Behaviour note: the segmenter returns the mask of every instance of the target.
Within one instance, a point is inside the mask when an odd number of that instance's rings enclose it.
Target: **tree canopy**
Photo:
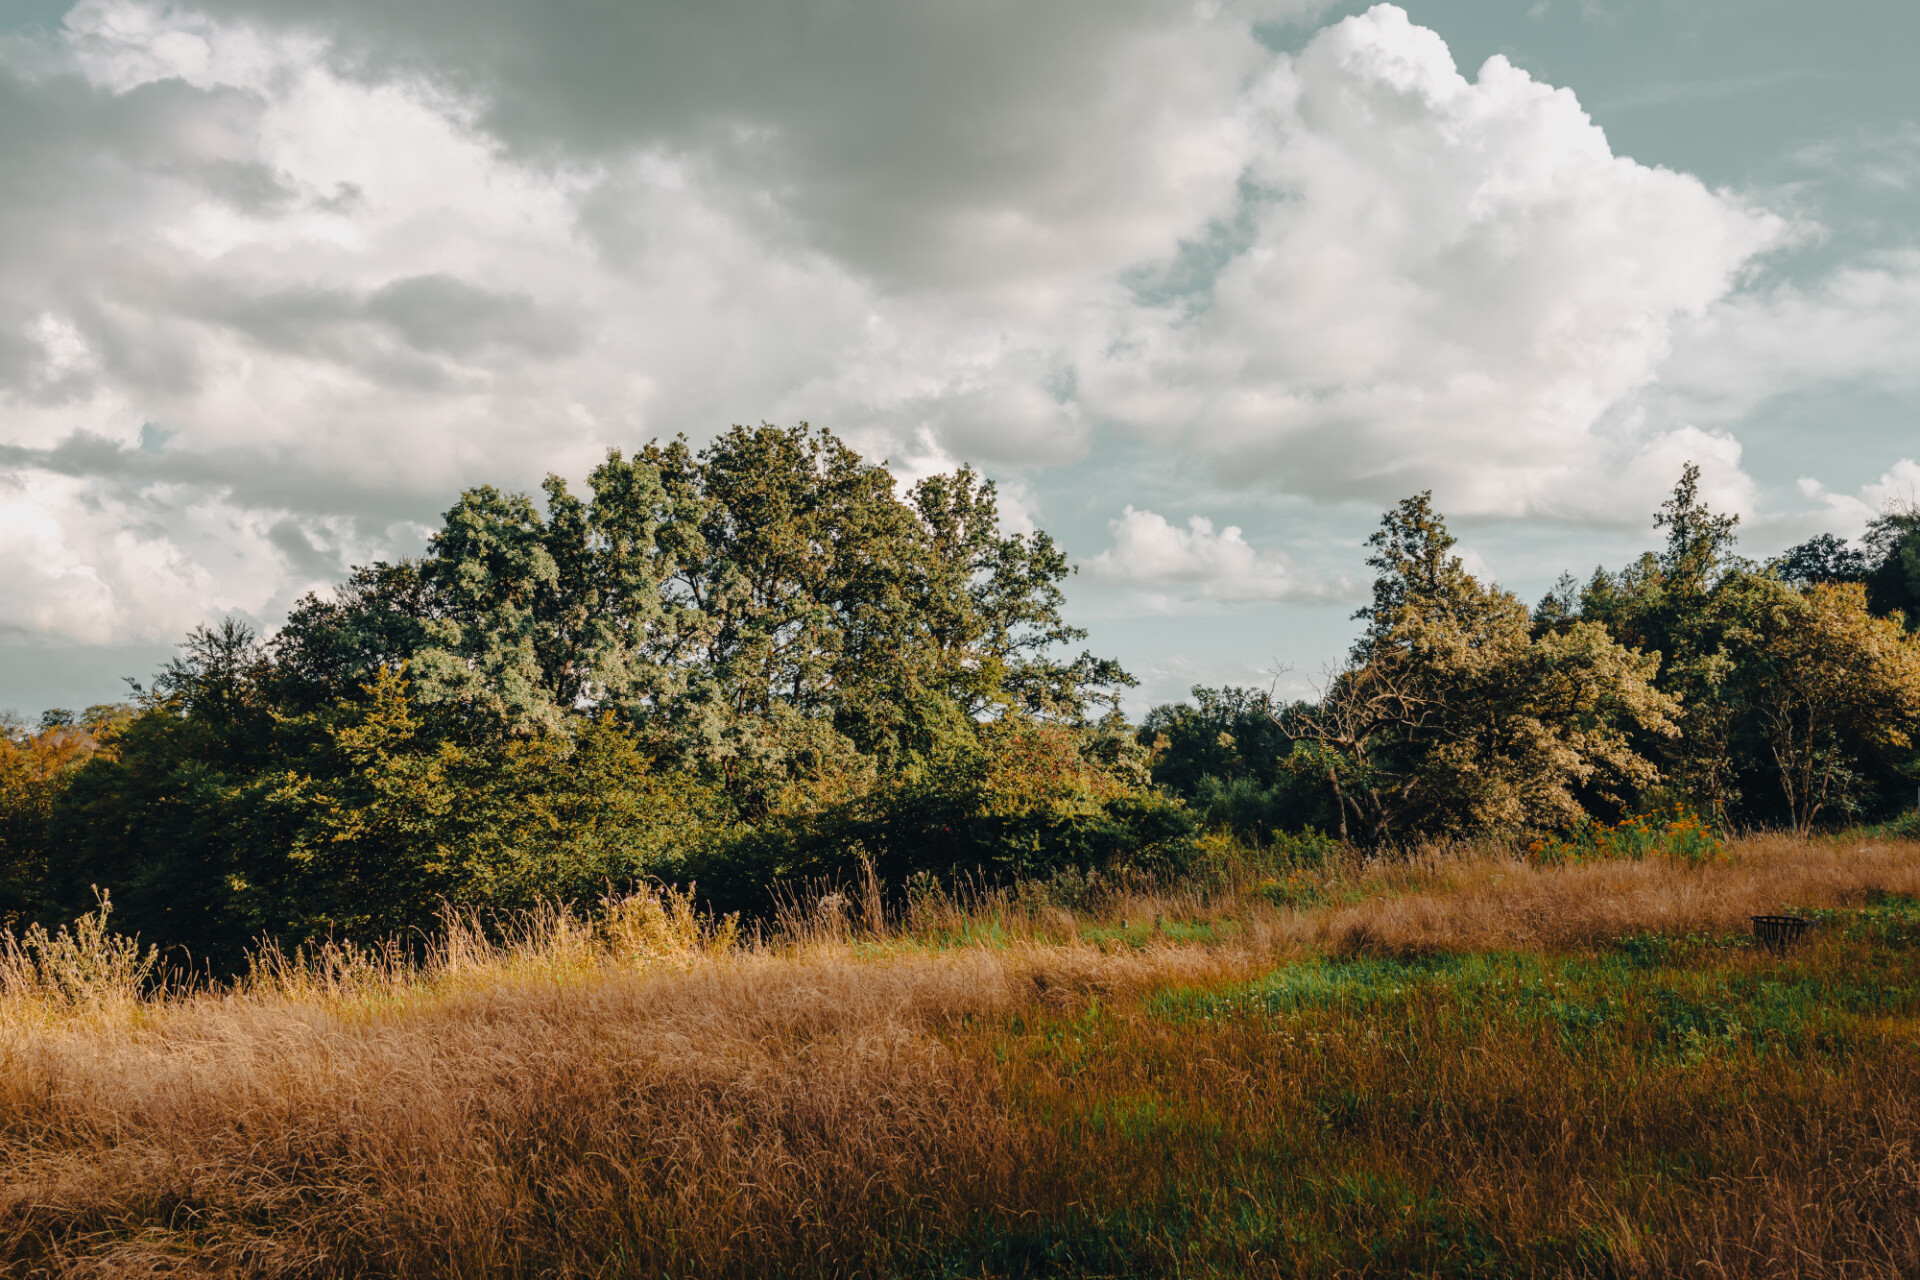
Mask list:
[[[418,559],[358,567],[335,592],[307,598],[265,639],[233,620],[195,631],[135,707],[56,783],[20,782],[8,848],[34,849],[8,881],[15,915],[66,909],[98,883],[146,935],[230,958],[249,937],[387,933],[429,921],[442,902],[500,908],[589,894],[646,877],[700,877],[711,891],[753,904],[784,876],[841,874],[863,857],[894,871],[1035,873],[1057,863],[1163,856],[1191,829],[1175,805],[1154,800],[1132,740],[1099,719],[1131,680],[1117,664],[1066,648],[1084,636],[1061,617],[1069,561],[1048,534],[1002,531],[993,484],[966,466],[898,491],[892,476],[825,431],[735,427],[698,451],[679,439],[607,456],[577,497],[558,476],[546,479],[541,500],[484,486],[462,493]],[[44,747],[21,738],[0,781],[33,773],[12,765]]]
[[[710,906],[761,911],[794,886],[870,870],[897,889],[925,877],[1033,878],[1101,868],[1167,876],[1188,865],[1202,827],[1257,848],[1318,830],[1376,850],[1439,835],[1525,835],[1678,806],[1725,824],[1811,827],[1891,811],[1920,779],[1920,515],[1889,508],[1856,545],[1826,534],[1762,566],[1737,554],[1737,519],[1709,508],[1690,464],[1652,521],[1666,543],[1621,568],[1562,578],[1535,608],[1469,572],[1428,492],[1395,503],[1367,544],[1374,583],[1354,645],[1311,700],[1285,703],[1265,689],[1202,689],[1129,725],[1120,710],[1127,672],[1085,651],[1062,609],[1071,564],[1051,536],[1003,529],[992,484],[967,466],[900,488],[831,433],[804,427],[736,427],[702,448],[677,438],[606,456],[578,495],[550,476],[537,497],[483,486],[461,493],[418,558],[356,567],[334,591],[309,596],[268,636],[231,619],[198,630],[132,703],[0,725],[0,923],[65,918],[107,891],[131,928],[213,966],[235,966],[258,938],[413,936],[448,905],[483,913],[596,896],[650,877],[695,883]]]

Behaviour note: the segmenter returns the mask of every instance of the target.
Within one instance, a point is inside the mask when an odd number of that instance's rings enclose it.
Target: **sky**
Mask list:
[[[1347,646],[1366,587],[1364,538],[1395,499],[1430,488],[1472,569],[1527,597],[1654,545],[1651,514],[1688,460],[1700,464],[1710,502],[1741,515],[1742,550],[1763,557],[1822,531],[1854,537],[1880,508],[1920,493],[1920,85],[1904,62],[1920,41],[1920,8],[1890,0],[1417,0],[1372,6],[1311,0],[204,0],[0,1],[0,706],[26,713],[116,699],[197,624],[234,614],[267,631],[355,564],[417,553],[463,486],[531,489],[550,471],[578,482],[607,449],[764,421],[829,427],[907,480],[968,461],[998,481],[1008,529],[1046,528],[1075,558],[1069,613],[1140,679],[1135,713],[1204,682],[1304,690]]]

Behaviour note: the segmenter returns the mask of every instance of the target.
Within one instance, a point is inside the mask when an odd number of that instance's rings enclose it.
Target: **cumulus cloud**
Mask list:
[[[1609,442],[1596,429],[1609,408],[1653,378],[1677,320],[1701,313],[1731,289],[1745,265],[1784,237],[1785,223],[1691,177],[1618,158],[1569,90],[1545,86],[1496,56],[1470,81],[1459,74],[1442,39],[1386,5],[1322,31],[1296,59],[1280,59],[1249,93],[1244,117],[1253,140],[1237,249],[1195,296],[1119,311],[1099,358],[1088,361],[1081,381],[1109,412],[1232,461],[1222,474],[1317,495],[1385,497],[1432,485],[1452,511],[1527,515],[1553,506],[1606,460]]]
[[[1827,517],[1826,526],[1851,537],[1859,536],[1873,519],[1890,511],[1920,509],[1920,463],[1911,458],[1903,458],[1876,480],[1863,485],[1855,494],[1833,492],[1814,477],[1802,477],[1798,487],[1804,496],[1818,503]]]
[[[929,438],[938,454],[1012,467],[1073,459],[1088,432],[1058,329],[1101,278],[1171,247],[1230,200],[1244,152],[1234,97],[1264,56],[1242,7],[1203,11],[1162,0],[1016,13],[993,6],[861,4],[774,19],[760,4],[606,8],[585,25],[554,21],[548,6],[499,3],[450,16],[429,6],[161,6],[126,0],[84,0],[50,43],[14,39],[0,56],[0,459],[18,485],[47,472],[29,520],[44,564],[94,566],[83,611],[68,571],[20,572],[9,583],[22,626],[105,639],[174,627],[178,611],[271,610],[316,574],[354,554],[402,552],[458,487],[481,479],[527,484],[548,468],[581,473],[604,447],[686,428],[697,438],[735,421],[815,419],[885,456]],[[198,565],[193,526],[220,510],[257,576],[228,590],[212,569],[173,580],[160,611],[105,566],[100,520],[166,564]],[[1260,5],[1263,20],[1314,6]]]
[[[83,7],[70,15],[67,42],[28,62],[16,43],[0,71],[0,361],[0,463],[14,479],[15,535],[41,565],[11,573],[12,626],[103,640],[153,634],[227,608],[272,613],[300,589],[337,576],[350,558],[405,552],[460,485],[486,480],[528,485],[547,469],[581,473],[605,447],[688,426],[698,431],[790,412],[792,392],[827,367],[848,333],[864,337],[873,301],[839,264],[769,243],[688,158],[637,154],[593,171],[517,164],[467,121],[458,103],[421,85],[363,84],[329,70],[312,41],[121,4]],[[614,189],[649,234],[613,264],[583,230],[586,197]],[[157,563],[187,566],[156,596],[110,567],[108,549],[125,544]],[[227,544],[208,547],[197,534],[216,512]],[[40,471],[66,480],[35,488]]]
[[[1907,391],[1920,386],[1920,250],[1879,253],[1867,261],[1847,264],[1809,283],[1789,281],[1729,297],[1682,329],[1663,387],[1693,414],[1730,421],[1773,397],[1819,385],[1841,383]]]
[[[9,566],[9,589],[0,595],[0,633],[87,643],[104,638],[169,639],[204,620],[209,609],[244,611],[259,600],[259,585],[284,576],[260,517],[161,486],[138,495],[116,496],[75,477],[29,472],[8,476],[0,486],[0,560]],[[156,510],[169,516],[162,531],[147,524]]]
[[[1156,513],[1127,506],[1121,517],[1108,522],[1114,545],[1094,557],[1087,566],[1094,576],[1157,598],[1169,597],[1235,603],[1260,601],[1345,599],[1354,593],[1350,580],[1330,582],[1299,570],[1284,553],[1256,551],[1236,525],[1216,530],[1211,519],[1193,514],[1182,529]]]
[[[1729,293],[1786,224],[1692,178],[1617,157],[1573,97],[1494,58],[1467,80],[1438,36],[1385,5],[1276,54],[1255,25],[1313,20],[1324,0],[1068,0],[1042,7],[954,0],[768,6],[761,0],[684,5],[235,0],[82,0],[52,37],[0,40],[0,501],[5,503],[2,628],[95,640],[161,635],[222,609],[266,618],[356,560],[406,553],[461,485],[583,473],[607,446],[763,419],[827,424],[909,474],[964,459],[1004,476],[1010,526],[1042,521],[1028,477],[1082,458],[1104,430],[1128,430],[1231,483],[1328,500],[1387,500],[1430,485],[1448,512],[1636,520],[1692,456],[1730,506],[1756,501],[1731,435],[1649,401],[1677,326],[1705,347],[1748,322]],[[1239,534],[1129,508],[1096,569],[1177,602],[1303,599],[1325,589]]]
[[[985,296],[997,310],[1043,309],[1109,271],[1163,250],[1229,198],[1245,152],[1237,96],[1267,58],[1251,24],[1305,18],[1330,6],[1330,0],[1271,0],[1195,5],[1185,0],[1062,0],[1039,7],[1000,0],[864,0],[773,7],[760,0],[710,0],[697,6],[589,1],[557,20],[551,6],[519,0],[394,5],[373,0],[288,5],[272,0],[203,0],[204,12],[325,41],[332,66],[372,84],[414,80],[450,87],[470,103],[476,125],[521,156],[617,160],[642,150],[697,155],[744,203],[768,196],[778,203],[769,225],[893,289]]]

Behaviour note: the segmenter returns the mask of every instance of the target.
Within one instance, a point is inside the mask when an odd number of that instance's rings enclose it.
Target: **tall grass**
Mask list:
[[[1920,926],[1920,844],[1755,839],[1701,866],[1663,859],[1540,867],[1493,849],[1434,850],[1389,863],[1326,856],[1296,867],[1247,867],[1173,894],[1119,881],[887,897],[863,884],[794,899],[778,931],[752,938],[664,893],[494,922],[452,916],[431,948],[268,950],[232,985],[158,983],[150,954],[112,935],[105,907],[73,931],[0,942],[0,1269],[11,1275],[593,1276],[732,1275],[1513,1275],[1888,1276],[1920,1274]],[[1812,943],[1781,960],[1742,944],[1746,915],[1790,907],[1826,910]]]
[[[0,930],[0,1008],[15,1015],[24,1011],[38,1016],[69,1009],[125,1008],[154,993],[161,960],[153,947],[142,950],[136,940],[113,932],[110,926],[112,907],[109,894],[99,893],[97,909],[52,933],[36,923],[18,937],[10,930]]]

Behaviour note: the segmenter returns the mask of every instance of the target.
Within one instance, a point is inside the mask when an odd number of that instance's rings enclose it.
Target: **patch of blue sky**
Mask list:
[[[1220,274],[1257,241],[1260,209],[1266,203],[1283,198],[1285,194],[1262,186],[1243,176],[1239,183],[1232,217],[1212,220],[1203,238],[1181,240],[1176,255],[1165,262],[1143,264],[1122,274],[1121,281],[1140,305],[1150,307],[1178,306],[1191,315],[1206,309]]]

